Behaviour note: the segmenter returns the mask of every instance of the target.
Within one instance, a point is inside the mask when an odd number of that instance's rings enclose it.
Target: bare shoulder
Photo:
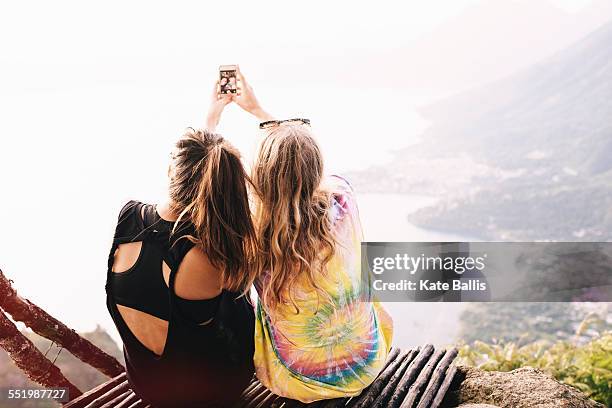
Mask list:
[[[207,255],[202,251],[200,247],[196,246],[187,252],[180,265],[176,276],[175,287],[175,291],[178,296],[185,299],[193,300],[197,300],[213,298],[221,293],[221,271],[211,263]]]

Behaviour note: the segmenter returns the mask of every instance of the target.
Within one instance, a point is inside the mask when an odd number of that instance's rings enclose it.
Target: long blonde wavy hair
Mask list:
[[[257,275],[261,278],[262,299],[266,308],[273,308],[280,303],[291,303],[299,311],[294,298],[293,283],[304,274],[317,293],[322,293],[317,284],[317,277],[324,272],[327,262],[333,257],[336,245],[329,215],[330,193],[321,188],[324,168],[320,148],[306,125],[282,124],[271,129],[261,143],[252,171],[252,181],[258,193],[255,199],[255,227],[259,248],[255,263]]]

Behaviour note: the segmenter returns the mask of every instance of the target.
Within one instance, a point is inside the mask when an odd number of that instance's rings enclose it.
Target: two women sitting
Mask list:
[[[374,380],[382,369],[391,346],[392,322],[379,303],[363,298],[361,288],[361,226],[353,190],[345,178],[325,175],[322,154],[306,119],[278,121],[262,109],[249,84],[238,71],[238,93],[232,96],[214,92],[204,131],[190,129],[176,144],[169,170],[168,200],[155,206],[131,200],[121,211],[109,257],[107,279],[107,306],[123,341],[129,383],[138,396],[155,407],[228,406],[237,400],[255,372],[260,382],[277,395],[306,402],[357,395]],[[244,168],[238,150],[214,132],[226,104],[235,103],[262,122],[263,136],[249,176]],[[249,299],[252,286],[256,289],[256,305]]]

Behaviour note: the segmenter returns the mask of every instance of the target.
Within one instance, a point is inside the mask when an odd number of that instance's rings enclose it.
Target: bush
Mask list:
[[[542,340],[520,345],[520,340],[516,342],[499,342],[490,344],[480,341],[475,341],[470,344],[463,344],[459,346],[459,364],[478,367],[486,370],[509,371],[526,366],[537,368],[551,375],[560,381],[575,387],[579,389],[591,398],[608,406],[612,406],[612,331],[608,331],[584,344],[580,344],[576,341],[565,340],[554,342]]]

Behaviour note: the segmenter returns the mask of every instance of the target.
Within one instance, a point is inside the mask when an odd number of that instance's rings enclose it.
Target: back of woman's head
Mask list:
[[[255,235],[249,205],[247,185],[248,177],[241,162],[238,150],[218,135],[205,131],[189,129],[177,143],[172,159],[169,190],[174,212],[180,213],[179,220],[190,220],[195,228],[195,236],[188,237],[206,253],[212,265],[222,270],[222,286],[229,290],[247,292],[255,277],[255,271],[247,265],[252,260],[255,248]]]
[[[252,172],[252,179],[258,194],[256,212],[256,226],[259,248],[256,265],[257,275],[263,278],[263,299],[265,304],[270,307],[289,301],[295,305],[292,290],[292,283],[305,274],[313,288],[318,290],[317,282],[318,274],[323,273],[326,265],[333,255],[335,243],[328,211],[330,204],[330,194],[320,188],[323,177],[323,161],[320,149],[307,126],[293,124],[282,124],[272,129],[262,142]]]

